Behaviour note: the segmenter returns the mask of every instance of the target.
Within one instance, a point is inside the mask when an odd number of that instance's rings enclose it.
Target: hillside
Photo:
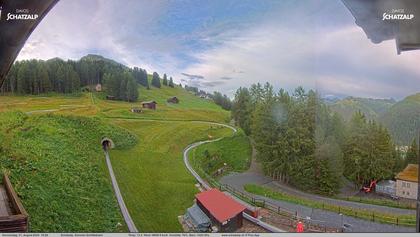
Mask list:
[[[228,122],[230,118],[230,112],[222,109],[211,100],[200,98],[180,87],[176,85],[174,88],[163,86],[159,89],[154,87],[147,89],[143,86],[139,86],[139,98],[137,102],[131,103],[119,101],[104,100],[105,94],[96,95],[95,103],[100,109],[102,114],[107,117],[132,118],[164,119],[171,120],[185,120],[189,121],[194,120],[224,122]],[[157,110],[152,110],[144,109],[142,113],[133,113],[129,110],[134,107],[141,107],[141,101],[157,101]],[[175,96],[181,101],[177,104],[168,103],[167,99]]]
[[[0,167],[2,171],[8,170],[15,189],[30,217],[30,232],[125,232],[125,227],[118,224],[124,222],[112,189],[99,141],[104,135],[112,138],[118,149],[126,149],[133,146],[136,142],[136,138],[125,130],[105,123],[99,119],[95,119],[71,116],[49,115],[33,115],[29,116],[19,112],[0,113]]]
[[[406,145],[410,144],[413,139],[418,136],[418,133],[420,129],[420,93],[406,97],[405,99],[393,105],[379,120],[389,129],[392,136],[395,142],[402,145]]]
[[[86,92],[74,94],[49,93],[40,95],[16,95],[0,96],[0,141],[5,145],[0,145],[0,167],[8,169],[11,173],[12,182],[31,218],[31,231],[70,232],[111,232],[126,231],[125,227],[117,223],[124,223],[114,196],[99,142],[102,136],[110,136],[118,147],[110,152],[111,159],[125,202],[136,225],[141,230],[147,232],[169,231],[178,232],[183,230],[178,221],[177,216],[184,214],[186,209],[192,205],[196,192],[195,181],[185,167],[181,158],[183,149],[189,144],[199,140],[230,136],[230,130],[211,123],[198,121],[208,121],[224,123],[230,121],[230,113],[217,105],[211,100],[200,98],[177,85],[173,88],[163,85],[160,89],[153,87],[149,89],[139,85],[139,98],[137,102],[131,103],[124,101],[106,100],[106,92]],[[133,113],[129,110],[134,107],[141,107],[141,102],[153,100],[158,103],[156,110],[143,109],[142,113]],[[174,96],[180,99],[179,105],[167,103],[167,99]],[[84,60],[96,60],[96,55],[92,57]]]
[[[395,100],[391,99],[380,99],[364,98],[352,97],[348,97],[341,100],[335,101],[337,102],[331,104],[330,107],[332,110],[338,113],[346,120],[350,120],[354,113],[360,110],[362,112],[366,115],[368,119],[373,119],[377,120],[381,116],[394,104],[395,104]]]

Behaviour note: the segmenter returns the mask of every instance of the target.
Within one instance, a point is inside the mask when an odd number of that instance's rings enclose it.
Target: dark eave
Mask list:
[[[1,11],[0,26],[0,87],[1,87],[10,68],[29,36],[43,18],[58,1],[59,0],[0,0]],[[27,8],[27,13],[32,15],[37,14],[38,18],[34,20],[27,19],[23,20],[16,19],[12,20],[7,20],[8,13],[15,14],[17,10],[22,10]]]

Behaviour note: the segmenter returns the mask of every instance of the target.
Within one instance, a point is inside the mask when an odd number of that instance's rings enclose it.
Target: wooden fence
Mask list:
[[[0,217],[0,232],[28,232],[28,228],[29,220],[28,215],[16,193],[13,188],[11,183],[7,175],[8,174],[3,174],[3,184],[5,188],[13,213],[12,215]],[[8,203],[5,205],[9,205]]]
[[[227,191],[232,194],[244,201],[252,204],[252,205],[264,208],[278,215],[283,218],[278,219],[282,225],[287,226],[294,228],[299,220],[304,222],[306,229],[310,232],[343,232],[343,228],[328,227],[330,226],[319,224],[313,223],[312,221],[300,216],[298,212],[287,209],[279,206],[263,199],[257,198],[253,196],[236,189],[226,184],[223,184],[218,186],[221,191]]]

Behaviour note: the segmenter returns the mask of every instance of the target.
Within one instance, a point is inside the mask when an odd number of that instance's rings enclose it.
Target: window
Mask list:
[[[403,181],[402,183],[402,187],[410,188],[410,183],[408,182]]]

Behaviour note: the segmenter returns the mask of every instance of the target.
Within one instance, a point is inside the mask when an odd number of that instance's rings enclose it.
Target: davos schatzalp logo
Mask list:
[[[393,9],[389,12],[384,12],[382,16],[382,20],[384,21],[389,20],[411,20],[414,18],[414,14],[410,14],[406,13],[404,9]]]
[[[15,13],[8,13],[6,17],[6,21],[15,20],[35,20],[38,18],[38,14],[30,14],[29,9],[16,9]]]

